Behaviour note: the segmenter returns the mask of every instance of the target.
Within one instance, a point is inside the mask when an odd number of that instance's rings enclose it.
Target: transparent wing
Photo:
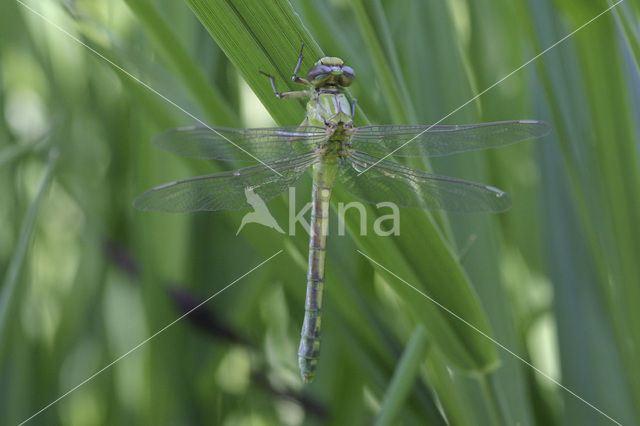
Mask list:
[[[159,134],[154,140],[154,144],[158,147],[179,156],[217,160],[246,161],[255,161],[269,162],[298,153],[314,150],[318,143],[326,139],[327,134],[325,128],[310,126],[296,126],[292,127],[245,129],[194,127],[187,127],[172,129]]]
[[[359,127],[354,129],[354,133],[351,139],[353,149],[376,155],[386,155],[394,152],[394,156],[405,157],[420,157],[441,156],[460,152],[499,147],[526,140],[542,137],[550,132],[550,126],[546,123],[535,121],[507,121],[501,122],[455,125],[438,125],[432,127],[428,125],[386,125]]]
[[[269,164],[270,168],[261,164],[232,171],[190,178],[179,181],[167,183],[152,189],[137,197],[133,204],[137,209],[167,212],[183,212],[229,210],[238,210],[248,208],[256,202],[254,195],[258,196],[262,201],[266,202],[283,192],[297,180],[309,166],[317,160],[317,156],[313,153],[306,153],[277,161]],[[276,174],[273,170],[277,171],[281,175]]]
[[[357,175],[381,159],[364,153],[354,151],[340,166],[340,174],[341,182],[352,195],[366,202],[377,203],[386,201],[394,203],[401,207],[436,209],[457,212],[503,212],[511,206],[511,200],[508,194],[496,188],[478,183],[432,174],[405,166],[385,159],[359,176]]]

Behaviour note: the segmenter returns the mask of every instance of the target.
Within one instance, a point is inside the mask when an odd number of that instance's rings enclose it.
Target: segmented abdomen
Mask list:
[[[320,183],[314,183],[312,194],[312,201],[310,231],[309,266],[307,277],[307,288],[305,306],[305,313],[298,353],[298,360],[302,378],[306,384],[313,380],[318,361],[320,346],[322,299],[325,276],[326,239],[328,230],[329,212],[329,201],[331,193],[331,187],[325,187]]]

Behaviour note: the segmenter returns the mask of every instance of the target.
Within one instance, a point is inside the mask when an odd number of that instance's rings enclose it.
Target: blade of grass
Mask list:
[[[572,202],[576,203],[575,215],[581,226],[581,234],[586,235],[592,265],[596,274],[594,281],[599,306],[584,302],[579,307],[587,313],[595,308],[605,310],[617,340],[616,349],[622,361],[621,377],[627,381],[627,392],[635,402],[640,399],[640,381],[638,371],[638,336],[640,332],[637,311],[632,302],[638,299],[638,288],[634,284],[640,275],[637,261],[640,251],[637,239],[628,232],[640,218],[640,209],[636,197],[628,195],[638,193],[640,186],[638,170],[638,147],[630,115],[637,114],[630,104],[628,87],[620,57],[612,42],[616,32],[611,16],[601,19],[573,38],[574,49],[564,48],[552,53],[540,67],[548,98],[552,99],[554,118],[562,137],[558,138],[560,151],[569,180]],[[529,6],[534,13],[537,31],[531,32],[545,44],[559,32],[566,31],[552,17],[551,3],[535,1]],[[602,387],[586,384],[583,377],[594,374],[591,368],[578,369],[572,361],[564,367],[567,371],[567,385],[587,393]],[[623,398],[613,396],[612,391],[595,395],[599,399],[592,401],[605,408],[620,404],[624,407]],[[582,24],[585,16],[597,13],[592,4],[585,4],[572,15],[574,25]],[[570,296],[569,300],[557,300],[564,306],[573,306],[577,300],[589,300],[585,297],[559,289],[557,295]],[[586,355],[584,349],[566,346],[562,341],[563,355],[583,359]],[[565,324],[584,330],[584,320],[573,318]],[[590,335],[590,345],[602,345],[601,341]],[[636,418],[639,403],[629,405],[636,410]],[[561,330],[572,335],[578,331]],[[557,281],[556,286],[564,286],[563,281]],[[557,255],[563,253],[558,247]]]
[[[188,89],[190,94],[204,110],[207,116],[215,125],[228,126],[236,126],[240,123],[238,115],[224,99],[221,93],[213,86],[209,82],[199,67],[192,59],[173,32],[172,29],[158,12],[152,2],[145,0],[125,0],[126,3],[149,32],[156,45],[161,51]]]
[[[420,367],[425,357],[429,347],[427,333],[425,329],[422,325],[418,325],[412,334],[398,363],[395,371],[385,393],[381,408],[373,425],[382,426],[397,424],[400,413],[408,395],[412,388],[419,374]]]
[[[506,421],[499,399],[499,392],[496,388],[495,383],[491,378],[491,374],[480,376],[480,386],[487,401],[487,405],[493,425],[498,426],[504,426],[514,423]]]
[[[621,4],[619,8],[615,8],[613,11],[614,16],[620,30],[624,36],[625,41],[629,47],[632,56],[635,63],[636,69],[640,73],[640,26],[638,23],[638,16],[634,17],[632,12],[628,4]]]
[[[321,49],[306,30],[289,3],[284,1],[262,2],[219,0],[208,1],[200,0],[185,0],[198,18],[259,98],[275,120],[279,123],[289,125],[297,124],[301,121],[302,101],[281,102],[275,97],[266,77],[260,75],[258,71],[263,71],[274,76],[279,91],[300,90],[301,86],[294,85],[291,81],[292,72],[299,53],[301,44],[305,43],[305,57],[300,70],[307,70],[312,66],[316,58],[322,56]]]
[[[381,41],[384,47],[384,54],[390,66],[395,77],[392,81],[396,84],[401,94],[403,103],[409,123],[416,123],[416,112],[410,97],[406,82],[411,80],[405,79],[406,75],[402,71],[397,52],[389,26],[385,12],[381,3],[379,0],[374,0],[372,6],[372,10],[374,14],[375,22],[381,34]]]
[[[395,51],[385,52],[381,45],[377,37],[377,33],[367,13],[367,10],[361,0],[354,0],[352,4],[357,21],[371,56],[374,62],[379,84],[390,108],[392,119],[399,124],[404,123],[410,123],[415,121],[415,113],[412,111],[407,93],[400,75],[392,69],[397,62]],[[383,27],[383,38],[389,37],[384,21],[377,24]],[[380,18],[381,12],[374,9],[377,13],[377,17]]]
[[[426,366],[429,386],[437,396],[439,404],[447,419],[448,424],[453,425],[481,424],[485,424],[479,416],[471,403],[467,400],[469,393],[454,380],[455,376],[449,367],[446,359],[437,351],[430,351],[426,361]]]
[[[11,259],[9,263],[0,293],[0,349],[0,361],[4,356],[5,350],[8,346],[7,337],[10,331],[9,324],[16,324],[16,321],[9,322],[15,316],[11,314],[20,304],[25,288],[18,286],[20,274],[23,265],[25,261],[30,240],[35,227],[37,216],[44,197],[51,181],[54,168],[58,157],[58,153],[56,149],[52,149],[49,154],[47,166],[36,197],[29,207],[20,231],[19,238]]]

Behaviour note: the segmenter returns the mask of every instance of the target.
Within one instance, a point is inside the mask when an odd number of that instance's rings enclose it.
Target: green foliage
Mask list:
[[[322,350],[316,382],[303,388],[297,376],[296,350],[303,313],[308,236],[298,224],[292,237],[252,224],[235,235],[244,212],[177,215],[133,211],[132,199],[150,186],[184,177],[228,169],[236,165],[179,159],[153,148],[150,141],[162,129],[198,123],[16,2],[0,6],[0,265],[0,423],[16,425],[281,249],[282,253],[42,413],[33,422],[50,424],[319,424],[491,425],[495,424],[600,425],[610,420],[490,341],[480,330],[622,424],[640,424],[640,286],[640,244],[634,224],[640,223],[640,147],[639,1],[626,1],[446,120],[445,124],[530,118],[548,121],[554,129],[550,137],[496,151],[468,154],[409,165],[495,185],[513,194],[514,209],[502,215],[452,215],[403,209],[399,237],[361,236],[358,212],[346,212],[347,235],[339,235],[334,211],[329,239]],[[261,70],[275,76],[279,91],[299,89],[290,78],[302,41],[305,45],[304,72],[322,55],[340,56],[356,70],[357,78],[349,93],[358,100],[355,123],[434,123],[614,3],[565,0],[388,1],[222,0],[79,2],[42,2],[33,8],[198,118],[217,126],[252,126],[270,119],[279,125],[296,125],[305,115],[302,100],[277,100]],[[268,208],[284,229],[292,200],[285,196],[270,201]],[[306,178],[296,190],[296,213],[308,200],[310,182]],[[478,329],[474,330],[396,278],[395,274]],[[372,206],[366,209],[368,231],[382,211]],[[337,184],[334,203],[353,201]],[[56,168],[47,153],[52,145],[59,153]],[[356,250],[393,272],[388,274]]]

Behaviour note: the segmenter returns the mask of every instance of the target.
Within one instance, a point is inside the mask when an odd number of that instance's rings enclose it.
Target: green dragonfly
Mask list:
[[[158,186],[140,195],[133,204],[139,209],[168,212],[186,212],[249,209],[244,190],[251,190],[266,202],[287,190],[311,167],[313,180],[308,275],[304,317],[298,354],[298,361],[303,382],[312,382],[317,367],[320,345],[322,298],[325,276],[326,240],[328,230],[329,204],[334,183],[337,178],[354,197],[373,203],[388,201],[402,207],[424,208],[460,212],[503,212],[511,206],[511,199],[505,192],[487,185],[429,173],[403,165],[388,159],[391,154],[400,157],[429,157],[502,146],[543,136],[551,129],[544,123],[530,120],[456,125],[381,125],[353,127],[354,102],[350,102],[344,91],[355,80],[354,70],[337,57],[324,57],[317,61],[304,78],[297,76],[303,59],[302,48],[292,76],[294,82],[306,86],[305,90],[279,93],[273,76],[260,72],[269,78],[275,95],[279,98],[308,98],[305,118],[300,126],[253,129],[194,127],[173,129],[159,135],[154,141],[156,146],[177,155],[213,160],[254,161],[259,160],[259,164],[232,171],[194,177]]]

